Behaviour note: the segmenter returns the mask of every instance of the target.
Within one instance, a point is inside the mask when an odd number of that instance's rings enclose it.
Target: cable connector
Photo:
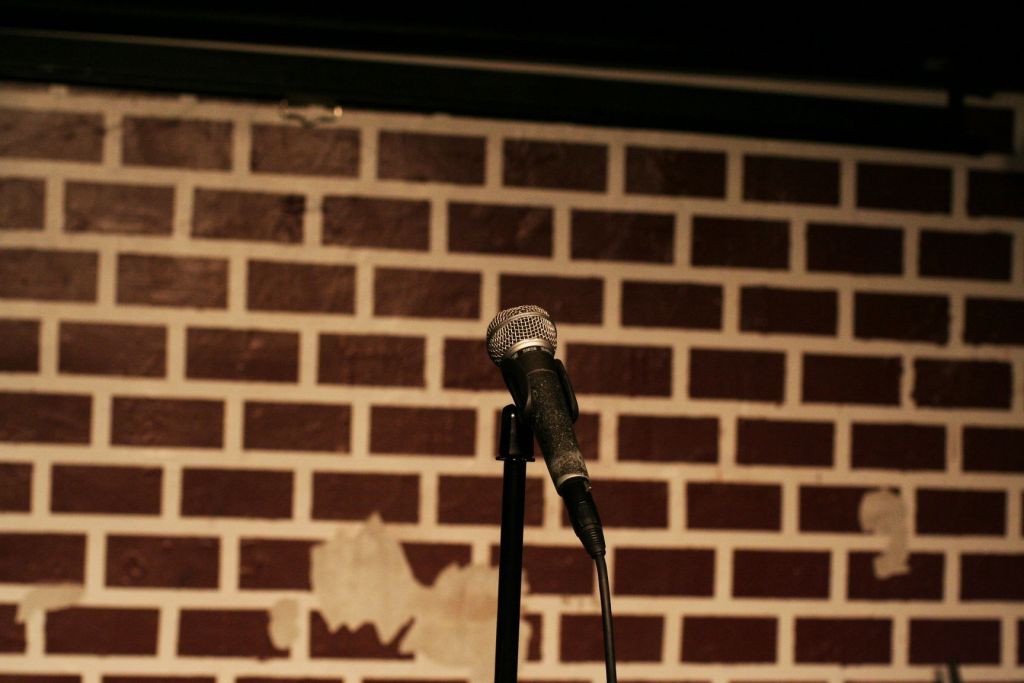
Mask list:
[[[559,493],[562,497],[575,533],[581,541],[587,553],[593,558],[606,555],[606,545],[601,522],[591,492],[590,481],[585,477],[580,476],[567,479],[559,489]]]

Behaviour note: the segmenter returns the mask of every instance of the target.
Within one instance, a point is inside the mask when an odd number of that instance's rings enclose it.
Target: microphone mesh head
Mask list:
[[[548,313],[540,307],[532,305],[525,305],[502,310],[490,323],[487,330],[487,345],[489,356],[495,364],[499,364],[514,347],[522,348],[522,342],[536,341],[536,345],[549,347],[554,355],[557,343],[557,330]]]

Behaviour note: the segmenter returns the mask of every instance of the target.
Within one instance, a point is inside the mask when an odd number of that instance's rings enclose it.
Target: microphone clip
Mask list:
[[[556,375],[570,416],[573,423],[577,421],[579,414],[578,403],[567,372],[563,363],[549,354],[549,352],[538,349],[522,351],[512,358],[507,358],[501,362],[500,367],[503,377],[518,410],[518,421],[529,424],[533,409],[531,381],[538,373],[552,373]]]

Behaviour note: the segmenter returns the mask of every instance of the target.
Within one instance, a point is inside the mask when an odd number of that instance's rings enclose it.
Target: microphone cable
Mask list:
[[[597,573],[602,615],[606,677],[607,683],[617,683],[616,663],[614,643],[614,634],[609,583],[608,570],[604,554],[594,555]]]

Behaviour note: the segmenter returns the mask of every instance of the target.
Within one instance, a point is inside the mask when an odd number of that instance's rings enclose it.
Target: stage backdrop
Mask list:
[[[8,86],[0,92],[0,682],[487,681],[501,464],[494,461],[497,412],[509,399],[482,343],[487,322],[503,307],[537,303],[552,312],[582,412],[577,426],[610,542],[620,666],[623,681],[926,682],[948,659],[959,661],[965,681],[1021,681],[1024,669],[1024,175],[1012,160],[708,136],[355,111],[307,126],[329,112],[200,99]],[[528,467],[524,681],[603,681],[595,583],[540,462]]]

